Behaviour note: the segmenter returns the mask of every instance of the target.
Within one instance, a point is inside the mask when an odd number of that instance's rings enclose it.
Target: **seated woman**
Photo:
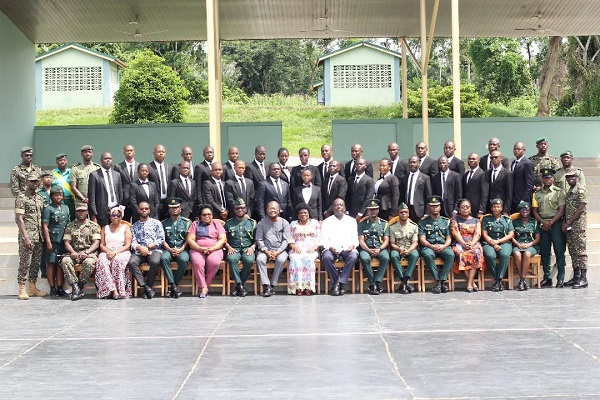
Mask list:
[[[492,287],[492,291],[500,291],[504,290],[502,280],[508,268],[512,247],[511,241],[514,236],[514,229],[511,218],[502,214],[503,206],[503,200],[494,198],[491,202],[491,213],[484,216],[481,223],[482,227],[483,249],[486,265],[491,271],[495,281]],[[500,261],[496,267],[496,259]]]
[[[540,232],[540,225],[535,219],[530,217],[530,203],[522,201],[518,205],[519,217],[513,221],[514,231],[515,236],[512,240],[513,248],[512,253],[514,258],[514,262],[518,271],[520,279],[518,286],[519,291],[530,289],[525,280],[528,271],[530,266],[531,257],[535,255],[539,252]]]
[[[206,298],[208,295],[208,288],[217,272],[220,264],[223,258],[223,247],[226,241],[226,233],[221,222],[213,220],[212,207],[204,205],[200,207],[200,219],[193,222],[188,231],[186,240],[190,249],[190,257],[197,282],[200,289],[198,296],[200,298]]]
[[[452,249],[456,256],[454,270],[458,272],[462,271],[467,279],[467,292],[478,292],[478,286],[475,284],[474,279],[478,270],[484,267],[483,249],[479,241],[481,237],[481,226],[480,221],[476,218],[471,216],[471,205],[468,199],[463,199],[458,200],[458,214],[450,220],[450,226],[453,239]]]
[[[132,294],[131,277],[131,272],[126,267],[131,254],[130,250],[132,238],[130,224],[122,219],[125,207],[123,206],[118,206],[110,209],[110,224],[103,227],[101,233],[100,250],[95,275],[95,281],[97,288],[97,294],[98,298],[108,298],[112,293],[112,298],[116,300],[119,299],[130,298]]]
[[[304,295],[311,295],[315,293],[315,261],[318,255],[318,250],[320,247],[320,225],[318,221],[314,219],[310,219],[310,209],[308,205],[304,203],[300,203],[295,208],[296,214],[298,219],[290,224],[290,230],[291,238],[289,242],[290,251],[289,255],[288,282],[288,294]]]

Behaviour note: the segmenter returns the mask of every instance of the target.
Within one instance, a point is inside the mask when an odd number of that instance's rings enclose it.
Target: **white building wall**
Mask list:
[[[395,94],[396,86],[399,85],[399,79],[394,68],[394,56],[364,46],[353,49],[330,58],[330,85],[329,85],[331,104],[333,106],[377,105],[387,105],[395,103]],[[388,88],[335,88],[335,83],[334,70],[336,65],[366,65],[369,64],[386,64],[390,66],[392,73],[392,86]]]

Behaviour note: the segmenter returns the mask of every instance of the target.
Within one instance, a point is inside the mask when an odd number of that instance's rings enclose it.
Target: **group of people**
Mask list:
[[[151,163],[137,163],[133,145],[123,147],[124,161],[114,165],[111,153],[102,153],[99,164],[93,163],[93,146],[86,145],[81,148],[82,161],[69,168],[68,154],[57,154],[55,170],[42,172],[33,162],[33,151],[29,146],[21,149],[21,163],[12,169],[10,182],[15,201],[15,217],[19,230],[19,299],[46,295],[35,286],[40,267],[50,283],[51,295],[64,296],[63,275],[72,289],[70,298],[80,299],[88,279],[94,272],[99,297],[128,298],[132,291],[131,274],[147,298],[154,297],[153,284],[161,266],[170,286],[167,295],[176,299],[182,293],[177,287],[191,261],[201,297],[205,297],[221,261],[225,258],[235,283],[234,295],[246,296],[244,283],[256,261],[265,298],[273,294],[284,265],[288,260],[288,294],[307,295],[315,294],[315,262],[318,257],[331,278],[331,295],[343,295],[353,267],[359,260],[369,281],[369,293],[379,295],[389,261],[401,280],[398,292],[409,293],[414,289],[408,284],[420,255],[436,281],[432,293],[448,292],[447,278],[452,268],[465,272],[468,292],[478,291],[474,278],[478,269],[488,266],[495,279],[493,290],[504,290],[502,282],[512,254],[521,278],[518,289],[527,290],[526,277],[531,257],[540,252],[544,271],[542,286],[552,286],[550,254],[553,246],[558,271],[556,287],[587,287],[585,241],[587,199],[583,171],[572,166],[573,154],[565,150],[559,159],[549,155],[546,137],[536,140],[537,154],[527,159],[523,142],[514,143],[512,164],[501,155],[499,139],[491,138],[486,156],[470,153],[466,163],[456,157],[453,141],[445,142],[442,156],[435,160],[428,155],[428,145],[420,141],[407,161],[400,159],[398,143],[388,144],[388,157],[379,160],[379,178],[374,180],[373,165],[363,158],[361,144],[351,146],[349,162],[335,161],[331,145],[321,146],[322,162],[317,166],[309,164],[310,150],[302,147],[298,152],[300,165],[288,168],[289,150],[280,148],[275,163],[267,163],[265,146],[256,146],[254,160],[247,164],[239,158],[239,148],[230,146],[226,162],[214,162],[214,148],[204,147],[202,162],[194,164],[192,148],[185,146],[181,153],[182,160],[177,166],[165,163],[166,149],[162,144],[155,146]],[[573,262],[574,277],[565,283],[565,241]],[[146,262],[150,267],[145,277],[139,267]],[[380,260],[375,272],[370,264],[373,258]],[[440,271],[435,265],[436,257],[443,260]],[[343,260],[344,268],[336,268],[337,260]],[[174,275],[170,261],[178,261]],[[269,261],[275,265],[269,278]],[[29,278],[29,294],[24,286]]]

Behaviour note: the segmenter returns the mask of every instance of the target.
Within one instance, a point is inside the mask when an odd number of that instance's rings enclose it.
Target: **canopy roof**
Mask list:
[[[106,42],[206,40],[206,5],[204,0],[0,0],[0,10],[32,41],[38,43],[73,42]],[[221,40],[248,39],[364,37],[418,37],[420,33],[419,0],[219,0]],[[600,35],[600,8],[596,0],[460,0],[460,35],[464,37],[495,37]],[[440,0],[435,36],[447,37],[451,36],[450,0]],[[427,0],[429,22],[434,0]]]

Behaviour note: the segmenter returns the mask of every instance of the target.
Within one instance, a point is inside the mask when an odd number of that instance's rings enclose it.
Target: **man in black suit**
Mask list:
[[[355,175],[352,175],[347,178],[348,189],[346,197],[347,210],[350,216],[354,217],[358,221],[365,215],[366,201],[372,199],[374,196],[374,182],[372,178],[366,174],[367,163],[364,159],[360,158],[355,161],[356,165]]]
[[[222,164],[218,162],[212,162],[211,178],[203,183],[202,195],[203,204],[210,206],[215,217],[224,221],[228,220],[228,212],[225,193],[225,186],[222,180],[223,172]]]
[[[210,146],[206,146],[203,151],[204,160],[195,167],[194,175],[196,183],[197,188],[202,185],[205,181],[210,180],[212,176],[211,171],[212,165],[214,158],[214,149]]]
[[[196,184],[190,177],[191,164],[187,161],[182,161],[179,165],[179,177],[170,181],[168,188],[168,198],[178,198],[181,210],[180,216],[194,220],[198,209],[199,203],[197,197]]]
[[[290,221],[293,215],[292,207],[291,194],[290,188],[288,184],[280,179],[281,173],[281,169],[278,163],[269,164],[269,178],[260,183],[259,187],[256,194],[256,200],[258,212],[261,220],[266,218],[266,208],[270,201],[275,201],[280,204],[280,216],[288,221]]]
[[[194,178],[193,150],[188,146],[183,146],[181,153],[182,161],[188,161],[191,169],[190,171],[189,178],[193,180]],[[180,164],[173,165],[173,171],[170,180],[175,179],[179,177],[179,172]]]
[[[432,193],[430,177],[418,169],[420,165],[418,156],[414,155],[409,158],[408,163],[409,173],[403,177],[400,183],[400,199],[409,206],[409,216],[412,221],[416,223],[425,215],[425,210],[427,199]]]
[[[449,168],[450,170],[458,173],[461,178],[464,174],[465,170],[465,166],[462,160],[455,156],[456,147],[454,141],[449,140],[444,143],[444,154],[448,161]],[[438,167],[439,165],[439,159],[438,161]],[[443,212],[443,206],[442,209]]]
[[[427,155],[428,149],[427,144],[421,141],[416,144],[416,154],[419,159],[420,164],[419,171],[427,175],[432,179],[438,172],[437,160],[433,159]]]
[[[101,155],[101,168],[91,173],[89,178],[88,187],[88,203],[90,219],[98,224],[102,227],[110,223],[110,209],[123,203],[123,191],[120,177],[120,173],[112,168],[113,157],[110,153],[106,152]]]
[[[356,144],[352,146],[350,151],[351,155],[351,160],[346,163],[344,167],[344,175],[347,179],[356,175],[356,163],[358,159],[362,159],[363,150],[361,144]],[[373,167],[370,162],[366,162],[366,167],[365,172],[369,177],[373,178]]]
[[[406,162],[399,157],[399,146],[396,142],[392,142],[388,144],[387,151],[390,157],[392,164],[391,173],[397,177],[399,182],[403,176],[408,173],[408,166]]]
[[[443,217],[451,218],[453,214],[458,212],[458,200],[462,198],[462,189],[461,176],[456,172],[449,169],[449,163],[446,156],[443,156],[438,159],[438,165],[439,171],[432,179],[432,193],[441,197],[442,201],[441,213]]]
[[[321,188],[321,177],[317,168],[317,167],[309,164],[310,150],[304,147],[299,150],[298,154],[301,164],[292,168],[290,180],[290,186],[293,188],[303,185],[302,172],[307,169],[311,171],[312,181],[313,184]]]
[[[130,196],[130,188],[132,183],[138,179],[137,170],[140,162],[135,161],[135,150],[134,145],[128,144],[123,147],[123,153],[125,157],[125,160],[121,162],[116,166],[116,169],[120,174],[123,193],[123,198],[125,201],[125,208],[123,218],[126,221],[130,221],[134,211],[130,206],[128,201]],[[136,208],[135,212],[137,212]]]
[[[533,164],[525,155],[526,149],[523,142],[515,142],[513,149],[513,153],[515,157],[511,165],[511,167],[513,186],[511,212],[513,213],[518,212],[517,205],[522,201],[527,202],[531,204],[531,197],[534,185],[534,168]]]
[[[333,201],[337,198],[345,199],[348,188],[348,184],[345,178],[340,173],[341,163],[336,160],[330,160],[328,163],[328,178],[324,181],[321,189],[322,197],[322,206],[324,215],[324,219],[334,214],[331,208]]]
[[[317,168],[322,181],[323,183],[329,179],[329,164],[333,158],[333,151],[331,145],[327,144],[321,145],[321,155],[324,161],[318,165]]]
[[[287,148],[283,147],[278,150],[277,155],[278,161],[281,171],[280,179],[289,184],[290,184],[291,180],[291,175],[292,171],[288,164],[289,156],[289,152]]]
[[[484,171],[488,170],[488,169],[492,168],[492,164],[490,156],[492,152],[500,150],[500,142],[498,138],[494,137],[489,139],[487,147],[489,153],[481,158],[479,163],[479,167]],[[502,164],[503,168],[509,168],[508,161],[509,160],[503,159]],[[489,198],[493,200],[493,197]]]
[[[223,178],[226,182],[232,179],[235,179],[235,163],[239,158],[239,149],[235,146],[231,146],[228,150],[228,160],[223,163],[223,167],[224,171]],[[234,215],[231,212],[230,215]]]
[[[265,162],[266,156],[266,150],[264,146],[258,145],[255,149],[255,159],[251,163],[247,165],[245,172],[245,176],[253,181],[254,186],[257,191],[261,182],[265,180],[268,175],[268,163]],[[257,212],[255,215],[259,215]]]
[[[322,206],[321,191],[320,187],[313,184],[313,180],[312,171],[308,168],[303,171],[301,176],[303,184],[292,189],[293,194],[292,197],[292,203],[295,208],[299,204],[304,203],[308,205],[311,219],[315,219],[319,221],[323,220]]]
[[[149,163],[150,171],[148,179],[155,183],[160,196],[159,219],[162,220],[168,216],[168,208],[166,203],[168,184],[170,182],[173,172],[173,166],[168,164],[165,162],[166,154],[166,149],[161,143],[155,146],[153,153],[155,159]]]
[[[160,204],[160,194],[154,182],[149,181],[148,177],[150,168],[148,164],[144,163],[140,163],[137,170],[138,178],[130,185],[130,193],[128,201],[129,207],[133,210],[132,217],[132,222],[139,220],[138,205],[142,202],[147,202],[150,206],[150,218],[158,219]]]
[[[255,189],[252,181],[244,176],[246,165],[244,161],[238,159],[235,163],[234,167],[235,175],[234,179],[225,182],[225,191],[227,207],[229,211],[229,215],[234,215],[234,211],[237,199],[239,198],[243,199],[246,207],[248,216],[252,217],[255,201]]]
[[[397,216],[397,209],[399,202],[399,182],[397,177],[391,173],[392,163],[389,159],[385,158],[380,161],[379,167],[380,175],[378,180],[374,182],[375,197],[379,200],[380,204],[378,217],[387,221],[392,217]]]
[[[470,153],[467,160],[469,168],[462,179],[463,196],[468,199],[471,204],[471,216],[480,218],[486,212],[488,197],[488,187],[485,178],[485,171],[479,167],[480,160],[479,155],[475,153]]]
[[[486,178],[485,178],[489,188],[488,193],[488,199],[500,199],[503,201],[504,207],[503,213],[508,215],[510,211],[509,204],[511,204],[512,198],[512,191],[513,185],[512,174],[508,169],[503,167],[502,163],[503,157],[499,151],[495,151],[490,154],[490,156],[492,167],[486,171]],[[487,206],[487,214],[492,211],[489,203]]]

